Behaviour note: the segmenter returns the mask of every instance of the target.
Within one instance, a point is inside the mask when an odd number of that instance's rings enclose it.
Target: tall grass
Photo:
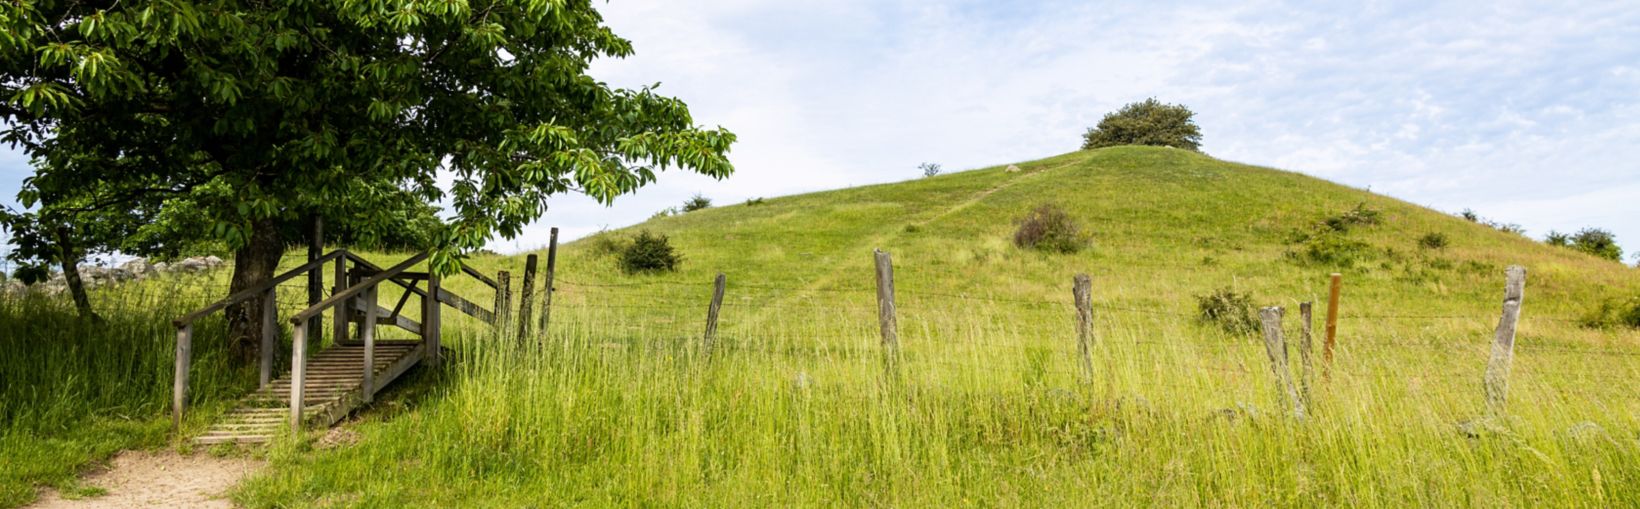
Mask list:
[[[168,415],[176,333],[169,322],[215,297],[216,286],[205,278],[166,278],[91,292],[93,305],[101,320],[82,320],[67,297],[47,297],[40,294],[0,297],[0,507],[16,506],[34,499],[35,485],[46,484],[73,491],[77,486],[73,477],[82,466],[105,458],[122,449],[165,444],[169,432]],[[207,407],[244,389],[245,373],[231,368],[221,341],[196,342],[193,398]],[[222,322],[214,319],[200,326],[204,333],[221,338]]]
[[[1303,421],[1288,416],[1259,342],[1195,323],[1188,310],[1132,309],[1100,302],[1093,377],[1078,371],[1073,316],[1066,302],[934,293],[909,284],[900,295],[903,357],[898,373],[885,369],[870,290],[840,287],[765,289],[732,286],[718,348],[709,359],[699,348],[707,285],[589,286],[564,283],[549,334],[522,342],[474,327],[461,330],[446,381],[413,412],[360,427],[361,443],[317,452],[297,443],[276,454],[275,468],[244,486],[237,499],[252,506],[327,504],[350,506],[953,506],[1249,506],[1608,505],[1640,498],[1640,444],[1635,443],[1640,399],[1616,382],[1640,374],[1640,359],[1627,353],[1524,346],[1518,353],[1509,418],[1486,427],[1470,424],[1485,413],[1480,387],[1491,324],[1486,317],[1352,317],[1329,379],[1314,378],[1312,415]],[[1528,317],[1522,334],[1530,339],[1567,325]]]

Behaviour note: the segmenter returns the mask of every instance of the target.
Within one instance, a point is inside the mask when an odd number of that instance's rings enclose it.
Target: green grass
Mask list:
[[[356,444],[320,450],[308,439],[286,441],[270,450],[271,467],[236,490],[235,500],[248,506],[1076,506],[1614,506],[1640,499],[1640,398],[1629,382],[1640,376],[1640,333],[1579,328],[1574,321],[1604,299],[1640,293],[1637,271],[1380,196],[1286,172],[1228,163],[1179,150],[1118,147],[1023,163],[1020,174],[991,169],[706,209],[604,234],[629,237],[642,228],[669,236],[685,257],[679,273],[629,277],[590,238],[563,246],[549,335],[520,344],[461,316],[447,320],[452,362],[440,373],[421,371],[351,425],[362,435]],[[1286,416],[1259,339],[1226,333],[1195,318],[1196,297],[1224,287],[1253,294],[1258,304],[1288,306],[1288,337],[1297,336],[1297,302],[1323,298],[1328,272],[1345,273],[1344,311],[1330,380],[1313,380],[1311,416],[1301,422]],[[1503,268],[1514,263],[1530,269],[1510,394],[1510,416],[1489,427],[1463,426],[1486,413],[1479,385],[1502,295]],[[1092,234],[1090,247],[1076,254],[1046,254],[1012,247],[1013,221],[1039,204],[1062,206]],[[902,355],[897,375],[887,373],[878,340],[871,249],[889,250],[895,256]],[[1380,222],[1337,237],[1349,263],[1306,261],[1295,234],[1362,204],[1381,213]],[[1070,285],[1081,271],[1093,275],[1094,374],[1080,373]],[[699,344],[712,279],[721,270],[729,279],[717,349],[708,360]],[[484,271],[522,272],[523,257],[485,256],[470,262]],[[447,287],[482,304],[489,298],[471,278],[451,277]],[[1430,232],[1448,238],[1443,249],[1419,247]]]

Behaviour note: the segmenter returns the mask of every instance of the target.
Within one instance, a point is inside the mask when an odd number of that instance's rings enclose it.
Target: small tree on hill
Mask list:
[[[942,165],[935,163],[928,163],[927,162],[919,164],[918,168],[922,173],[924,177],[933,177],[939,175],[942,171]]]
[[[682,207],[682,212],[690,212],[711,207],[712,200],[698,193],[686,201],[685,201]]]
[[[1571,236],[1570,247],[1577,250],[1599,257],[1620,262],[1623,258],[1621,249],[1615,241],[1615,235],[1609,231],[1598,228],[1585,228]]]
[[[1200,130],[1193,120],[1194,113],[1184,105],[1167,104],[1151,98],[1141,102],[1127,104],[1117,111],[1104,116],[1097,126],[1088,130],[1084,135],[1083,150],[1122,145],[1140,145],[1167,146],[1198,151],[1201,139]]]

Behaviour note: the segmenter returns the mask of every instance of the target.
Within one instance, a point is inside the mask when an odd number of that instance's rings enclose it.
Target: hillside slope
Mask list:
[[[1604,297],[1640,291],[1637,271],[1398,201],[1292,173],[1235,164],[1176,150],[1121,146],[1024,163],[1016,174],[999,168],[718,207],[655,220],[568,244],[560,250],[547,334],[522,341],[454,320],[452,377],[429,393],[391,398],[355,425],[360,443],[328,450],[278,449],[268,474],[248,482],[235,498],[246,505],[481,506],[851,507],[866,506],[1222,507],[1597,506],[1640,498],[1640,401],[1627,382],[1640,376],[1640,335],[1583,329],[1573,320]],[[1197,320],[1197,297],[1225,287],[1289,309],[1325,294],[1328,273],[1345,273],[1344,303],[1335,361],[1293,359],[1291,368],[1308,400],[1306,417],[1295,419],[1255,333],[1229,332]],[[1480,388],[1509,263],[1531,269],[1509,392],[1508,415],[1489,419]],[[1010,243],[1014,220],[1042,203],[1057,203],[1092,232],[1092,247],[1074,255],[1019,250]],[[686,258],[678,273],[622,275],[610,247],[642,230],[668,235]],[[876,247],[894,255],[900,356],[891,364],[880,343],[871,251]],[[1350,263],[1310,260],[1295,234],[1359,207],[1379,211],[1378,225],[1358,225],[1336,240]],[[1071,300],[1072,275],[1084,272],[1093,276],[1093,340],[1084,365]],[[717,336],[707,356],[703,335],[712,278],[720,271],[729,278]],[[481,270],[521,273],[523,256],[472,259]],[[467,277],[449,279],[458,294],[483,295]],[[1444,233],[1445,248],[1421,248],[1418,238]],[[1295,310],[1284,327],[1295,344],[1301,338]]]

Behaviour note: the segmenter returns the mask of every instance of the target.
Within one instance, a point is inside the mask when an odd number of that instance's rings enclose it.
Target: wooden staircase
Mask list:
[[[320,256],[311,255],[308,263],[172,321],[178,330],[172,412],[173,428],[180,433],[187,405],[192,358],[193,323],[203,317],[258,297],[262,310],[260,387],[193,440],[199,444],[267,442],[286,431],[299,431],[309,425],[331,426],[361,406],[372,402],[376,393],[422,361],[437,365],[440,356],[441,310],[446,305],[481,321],[495,326],[498,314],[443,289],[439,274],[408,270],[427,259],[430,253],[419,253],[385,270],[343,249]],[[287,317],[291,327],[291,370],[275,374],[273,353],[279,333],[278,284],[305,275],[309,278],[309,306]],[[505,286],[467,267],[462,270],[495,290],[496,310],[506,310],[510,296]],[[309,356],[309,344],[323,344],[321,315],[334,312],[330,337],[335,345]],[[384,284],[402,287],[402,295],[391,309],[378,305],[378,288]],[[412,340],[377,340],[377,326],[395,327],[420,337]],[[334,263],[330,298],[319,299],[325,265]],[[421,324],[401,312],[412,297],[420,297]]]
[[[421,361],[425,354],[425,346],[420,340],[376,342],[374,386],[366,393],[362,368],[364,349],[363,345],[338,345],[325,350],[310,359],[304,385],[304,424],[328,426],[340,421],[355,409],[371,401],[376,393]],[[286,376],[273,381],[244,398],[235,409],[226,414],[205,432],[194,439],[195,444],[242,443],[264,443],[290,428],[290,378]]]

